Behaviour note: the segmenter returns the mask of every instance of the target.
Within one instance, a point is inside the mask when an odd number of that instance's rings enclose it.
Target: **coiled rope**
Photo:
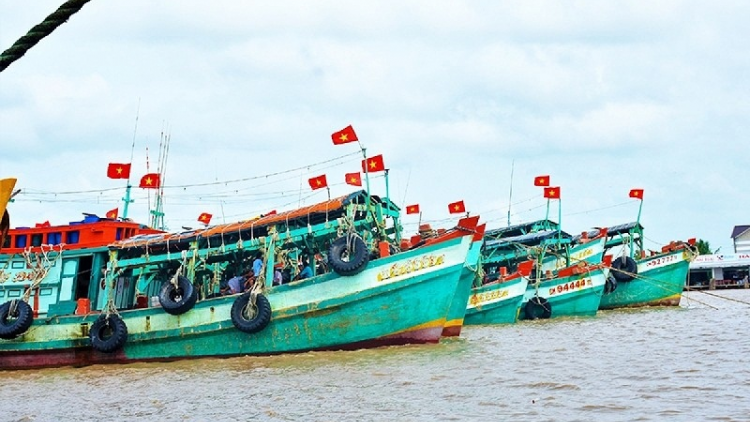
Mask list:
[[[7,68],[10,64],[17,60],[42,39],[52,33],[58,27],[67,21],[72,15],[80,10],[89,0],[68,0],[55,11],[46,18],[43,22],[35,26],[0,55],[0,72]]]

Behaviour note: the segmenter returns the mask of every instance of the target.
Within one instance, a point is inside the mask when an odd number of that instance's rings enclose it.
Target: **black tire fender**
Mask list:
[[[354,235],[345,235],[333,241],[328,252],[328,259],[329,267],[333,269],[337,274],[344,276],[356,275],[365,269],[370,258],[367,248],[364,241],[360,236]]]
[[[189,279],[182,276],[178,276],[177,281],[177,287],[169,281],[163,283],[162,287],[158,296],[160,304],[164,311],[173,315],[178,315],[183,314],[193,308],[196,303],[198,296],[198,291]]]
[[[26,332],[33,322],[33,311],[30,305],[26,302],[22,300],[11,300],[0,305],[0,338],[10,340]],[[11,313],[11,308],[15,309]]]
[[[103,353],[111,353],[122,348],[126,342],[128,334],[127,326],[121,317],[115,314],[108,315],[110,316],[102,315],[93,323],[89,329],[89,336],[92,348]]]
[[[604,289],[604,294],[610,294],[616,290],[617,288],[617,281],[615,277],[611,274],[606,278]]]
[[[526,317],[533,320],[538,319],[547,319],[551,317],[552,311],[551,305],[547,299],[538,296],[534,296],[527,302],[524,309]]]
[[[632,280],[637,272],[637,264],[635,260],[627,256],[622,257],[614,258],[611,264],[611,273],[618,282],[627,282]]]
[[[231,309],[231,318],[232,322],[238,330],[249,334],[256,333],[264,329],[270,323],[272,310],[269,300],[263,294],[257,294],[254,307],[250,301],[252,292],[246,292],[235,299]]]

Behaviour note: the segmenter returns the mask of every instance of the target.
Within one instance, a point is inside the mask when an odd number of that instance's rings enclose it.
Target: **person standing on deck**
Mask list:
[[[252,268],[253,272],[256,277],[258,277],[261,275],[264,268],[263,258],[263,254],[264,253],[260,252],[256,255],[254,262],[253,260]]]

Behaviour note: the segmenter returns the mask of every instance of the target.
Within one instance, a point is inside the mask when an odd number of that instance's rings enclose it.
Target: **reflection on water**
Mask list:
[[[505,419],[544,421],[577,420],[617,421],[708,420],[750,421],[750,291],[734,290],[705,293],[690,292],[681,308],[602,311],[595,317],[522,322],[514,325],[466,327],[461,337],[433,345],[396,347],[348,352],[320,352],[269,357],[249,357],[38,370],[0,372],[0,421],[119,420],[152,421],[298,420],[323,421],[395,420],[400,421],[498,420]]]

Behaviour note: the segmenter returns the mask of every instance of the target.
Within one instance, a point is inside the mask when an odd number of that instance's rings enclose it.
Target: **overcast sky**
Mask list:
[[[326,189],[311,191],[306,180],[326,173],[333,197],[356,189],[344,184],[344,173],[358,171],[360,157],[357,143],[333,146],[330,134],[352,124],[369,156],[381,153],[390,172],[388,193],[399,205],[421,204],[422,219],[444,227],[455,221],[446,204],[463,199],[469,212],[483,216],[491,229],[511,224],[544,218],[547,204],[533,177],[548,174],[554,186],[561,186],[562,228],[572,233],[636,220],[639,201],[627,197],[631,188],[645,189],[642,217],[648,247],[655,249],[667,241],[697,237],[726,253],[733,251],[730,235],[733,225],[750,224],[748,141],[750,102],[750,1],[658,1],[483,1],[279,2],[94,0],[0,74],[0,177],[15,176],[22,191],[10,208],[13,226],[47,221],[56,225],[80,219],[82,211],[102,215],[121,204],[125,181],[106,178],[107,163],[132,161],[131,185],[158,165],[161,139],[170,139],[164,173],[166,222],[170,229],[196,225],[199,213],[212,212],[215,223],[245,219],[272,209],[285,210],[326,199]],[[65,1],[0,1],[0,49],[5,50]],[[128,217],[147,223],[150,190],[135,188]],[[384,195],[386,183],[380,174],[370,182],[374,193]],[[405,217],[407,230],[416,230],[418,216]],[[552,201],[550,215],[557,221],[558,201]]]

